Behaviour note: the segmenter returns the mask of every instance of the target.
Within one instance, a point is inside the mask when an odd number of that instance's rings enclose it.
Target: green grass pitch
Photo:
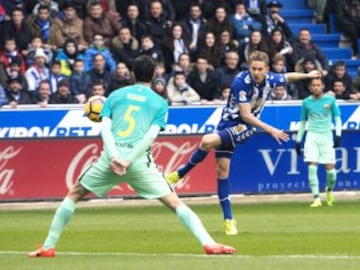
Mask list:
[[[202,247],[180,223],[175,215],[162,206],[133,206],[82,208],[77,209],[74,217],[65,230],[58,244],[56,258],[42,258],[28,259],[25,254],[38,246],[45,238],[54,210],[0,210],[0,269],[14,270],[59,269],[93,270],[106,269],[148,269],[152,270],[197,269],[213,269],[292,270],[301,269],[330,270],[334,269],[360,270],[360,220],[359,201],[343,201],[332,207],[324,206],[313,210],[304,203],[278,203],[234,204],[233,208],[240,234],[236,236],[224,236],[220,207],[216,204],[206,205],[191,205],[211,234],[216,240],[236,247],[238,251],[235,256],[205,256]]]

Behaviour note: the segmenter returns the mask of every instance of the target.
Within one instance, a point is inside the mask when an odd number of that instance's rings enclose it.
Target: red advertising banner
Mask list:
[[[60,139],[6,140],[0,142],[0,200],[33,200],[62,198],[74,183],[82,170],[97,159],[102,149],[102,142],[100,138],[82,138],[80,139]],[[180,136],[174,137],[159,137],[153,147],[153,156],[161,171],[166,173],[174,170],[187,161],[190,155],[197,146],[200,140],[200,136]],[[204,162],[176,185],[177,192],[182,195],[191,194],[216,193],[216,177],[214,155],[209,155]],[[131,196],[135,195],[134,191],[125,183],[115,187],[109,192],[108,196]]]

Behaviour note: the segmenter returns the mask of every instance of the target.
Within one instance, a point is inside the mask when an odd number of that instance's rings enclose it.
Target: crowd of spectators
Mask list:
[[[167,99],[170,104],[215,103],[225,102],[229,93],[231,82],[239,71],[247,69],[247,60],[251,51],[258,50],[265,52],[269,55],[271,70],[277,72],[321,70],[326,82],[326,92],[340,99],[360,99],[358,83],[353,87],[352,77],[347,73],[345,63],[340,60],[329,67],[329,61],[313,41],[309,29],[303,28],[297,33],[293,33],[287,22],[280,14],[282,4],[278,1],[252,0],[180,0],[121,0],[72,0],[32,0],[28,1],[14,0],[0,1],[0,106],[9,105],[14,108],[19,104],[38,104],[43,107],[49,104],[64,104],[85,103],[88,98],[95,94],[108,95],[115,89],[132,84],[130,71],[133,60],[139,55],[148,55],[157,63],[156,74],[152,86],[157,93]],[[270,99],[275,100],[303,99],[310,94],[306,81],[274,89]],[[344,10],[344,6],[339,6],[339,27],[346,27],[350,38],[358,37],[360,29],[360,19],[355,28],[349,28],[345,19],[360,18],[360,5]],[[360,0],[345,0],[336,2],[354,6]],[[358,53],[357,42],[353,44],[354,54]],[[318,8],[323,12],[325,5]]]

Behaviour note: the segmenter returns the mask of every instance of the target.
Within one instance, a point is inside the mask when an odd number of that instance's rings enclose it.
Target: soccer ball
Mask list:
[[[104,96],[97,95],[90,97],[86,103],[85,104],[85,113],[89,120],[96,122],[100,122],[101,121],[100,114],[102,110],[104,103],[106,99]]]

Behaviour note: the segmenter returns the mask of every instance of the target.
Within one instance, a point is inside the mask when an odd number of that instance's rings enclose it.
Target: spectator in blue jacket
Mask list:
[[[82,59],[76,59],[74,64],[74,68],[72,74],[71,72],[70,81],[70,90],[72,95],[76,97],[79,103],[81,104],[85,103],[90,92],[91,88],[90,78],[88,74],[84,71],[84,64]]]
[[[244,3],[238,3],[236,6],[235,13],[230,16],[230,21],[232,25],[234,38],[243,44],[243,43],[247,43],[249,41],[249,37],[252,30],[259,30],[263,29],[261,23],[256,21],[247,13],[246,8]]]
[[[115,62],[109,49],[104,46],[104,41],[103,36],[99,34],[95,34],[93,38],[93,41],[91,45],[86,50],[84,54],[84,57],[85,71],[88,71],[94,68],[94,56],[98,54],[102,54],[104,56],[105,62],[105,70],[111,72],[115,70],[116,68],[116,62]]]

